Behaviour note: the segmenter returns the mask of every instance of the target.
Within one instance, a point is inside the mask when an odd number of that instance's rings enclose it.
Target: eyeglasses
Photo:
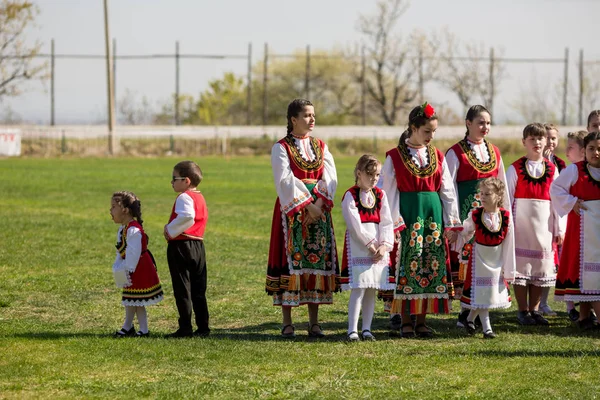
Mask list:
[[[172,176],[172,181],[183,180],[188,179],[185,177],[178,177]]]

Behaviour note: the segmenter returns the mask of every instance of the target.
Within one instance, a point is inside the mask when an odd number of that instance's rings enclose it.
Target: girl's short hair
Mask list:
[[[526,139],[531,136],[536,137],[546,137],[546,129],[544,125],[540,123],[531,123],[526,126],[523,131],[523,139]]]
[[[547,123],[543,125],[546,131],[547,132],[551,130],[555,130],[558,134],[559,131],[557,126],[551,123]]]
[[[588,128],[589,126],[591,121],[594,116],[600,116],[600,110],[592,110],[588,116],[587,123]]]
[[[505,197],[506,187],[503,181],[497,178],[493,177],[491,178],[487,178],[480,181],[478,185],[478,190],[481,191],[485,187],[492,189],[492,191],[498,195],[498,206],[503,208],[503,201]]]
[[[374,174],[377,170],[377,169],[381,164],[376,157],[370,154],[363,154],[359,159],[355,167],[354,171],[355,181],[355,185],[358,181],[358,172],[364,172],[370,175]]]
[[[587,134],[584,140],[584,148],[588,147],[587,146],[591,141],[595,141],[600,140],[600,132],[592,132],[588,134]]]
[[[141,203],[139,199],[133,192],[127,191],[119,191],[112,194],[112,199],[123,207],[129,209],[132,217],[136,219],[141,226],[143,223],[142,216]]]
[[[202,172],[199,166],[195,162],[191,161],[181,161],[175,165],[173,169],[182,177],[189,178],[191,185],[195,187],[199,185],[203,179]]]
[[[567,134],[567,138],[573,140],[575,140],[579,147],[581,148],[585,148],[584,141],[585,138],[588,134],[588,132],[583,130],[579,130],[581,131],[574,132],[570,132]]]

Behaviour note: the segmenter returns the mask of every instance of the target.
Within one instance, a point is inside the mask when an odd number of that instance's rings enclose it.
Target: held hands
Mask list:
[[[458,238],[458,234],[456,231],[450,230],[448,230],[444,232],[444,236],[450,243],[454,243],[457,239]]]
[[[385,246],[379,246],[377,249],[374,244],[370,244],[372,245],[369,245],[368,249],[372,256],[374,261],[377,262],[381,260],[384,256],[386,252]]]
[[[559,246],[562,246],[564,241],[564,235],[558,235],[560,236],[555,236],[554,239],[555,243]]]
[[[582,215],[581,214],[580,210],[587,210],[587,208],[583,203],[584,201],[580,199],[579,198],[573,207],[573,211],[578,215]]]
[[[317,201],[306,206],[306,212],[303,217],[303,225],[309,225],[315,222],[323,216],[323,199],[319,198],[318,197]]]

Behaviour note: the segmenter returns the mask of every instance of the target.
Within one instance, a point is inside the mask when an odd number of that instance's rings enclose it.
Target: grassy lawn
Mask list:
[[[206,236],[212,335],[205,339],[164,340],[161,336],[176,330],[177,317],[166,260],[166,244],[161,236],[175,197],[170,185],[171,168],[179,159],[171,158],[107,159],[0,159],[0,398],[329,398],[595,398],[597,374],[600,366],[599,333],[581,334],[568,323],[563,304],[551,303],[560,315],[551,319],[550,328],[517,326],[514,308],[505,312],[492,312],[492,324],[500,338],[485,342],[480,335],[469,337],[455,326],[456,314],[431,317],[430,323],[438,333],[433,340],[390,339],[387,335],[387,319],[379,302],[373,330],[379,341],[345,344],[348,293],[337,294],[334,305],[321,308],[321,317],[327,338],[315,341],[305,337],[306,307],[293,311],[299,338],[292,342],[279,339],[280,312],[263,291],[272,211],[275,195],[268,156],[228,158],[208,157],[197,159],[206,177],[200,188],[207,199],[210,215]],[[115,340],[110,335],[122,324],[123,310],[111,273],[116,227],[109,217],[110,193],[124,189],[134,191],[142,200],[145,226],[165,290],[165,301],[148,309],[152,338]],[[341,251],[344,224],[339,205],[342,193],[353,184],[352,170],[358,156],[336,156],[340,183],[334,216]],[[504,158],[507,165],[517,156]]]

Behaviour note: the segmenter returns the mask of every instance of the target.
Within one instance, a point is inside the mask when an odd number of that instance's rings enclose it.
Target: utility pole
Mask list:
[[[110,155],[114,155],[117,151],[114,135],[115,115],[114,111],[114,97],[113,76],[113,72],[111,62],[112,59],[111,52],[108,16],[108,0],[104,0],[104,14],[105,36],[106,58],[107,79],[108,109],[108,135],[109,139],[108,146],[108,151]]]

